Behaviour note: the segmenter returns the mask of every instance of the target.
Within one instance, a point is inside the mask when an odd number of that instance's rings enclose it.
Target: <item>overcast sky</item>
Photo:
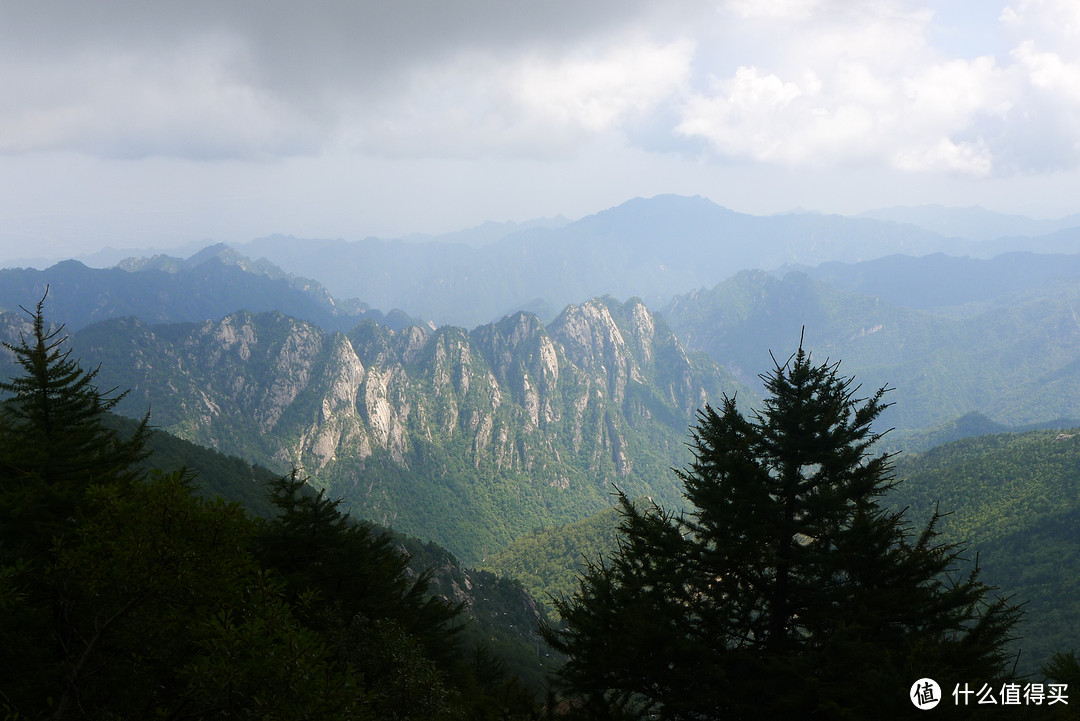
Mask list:
[[[1078,0],[940,0],[931,3],[902,0],[544,0],[368,0],[124,2],[112,0],[0,3],[0,258],[66,255],[113,247],[167,247],[198,240],[242,241],[272,233],[351,238],[449,231],[483,223],[551,216],[579,217],[639,196],[697,193],[738,211],[769,214],[796,208],[850,214],[883,206],[940,203],[1051,217],[1080,212],[1080,7]]]

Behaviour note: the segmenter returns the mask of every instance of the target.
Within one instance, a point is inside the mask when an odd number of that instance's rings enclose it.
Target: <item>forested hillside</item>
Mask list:
[[[908,508],[913,522],[927,518],[937,506],[949,514],[941,520],[941,529],[946,538],[970,547],[969,559],[983,566],[985,579],[1027,603],[1020,645],[1026,655],[1025,668],[1042,663],[1056,650],[1080,649],[1080,579],[1074,571],[1080,561],[1080,431],[1043,430],[1019,434],[993,434],[965,439],[899,460],[896,474],[906,480],[892,494],[892,505]]]
[[[295,466],[356,516],[410,535],[394,537],[414,563],[403,572],[412,582],[425,566],[435,573],[422,577],[437,596],[463,603],[476,620],[463,635],[471,643],[482,638],[529,684],[542,684],[545,660],[532,624],[551,598],[567,598],[590,561],[618,554],[617,514],[611,507],[616,488],[645,510],[654,504],[680,510],[685,502],[672,468],[686,468],[688,430],[704,404],[735,395],[741,409],[759,403],[762,380],[757,375],[772,355],[779,364],[803,334],[812,359],[841,361],[863,392],[890,385],[879,429],[892,428],[875,450],[901,451],[897,474],[906,480],[886,497],[890,507],[920,527],[940,502],[942,539],[979,553],[983,580],[1026,602],[1020,669],[1036,672],[1054,653],[1080,646],[1068,631],[1080,624],[1080,608],[1068,601],[1080,591],[1067,571],[1075,557],[1080,453],[1072,432],[1001,433],[1023,427],[1064,427],[1076,416],[1074,400],[1080,390],[1080,333],[1072,310],[1080,301],[1068,261],[1022,256],[1012,260],[1022,272],[1013,277],[1003,271],[1009,261],[902,260],[772,274],[752,270],[675,299],[661,315],[641,302],[606,297],[567,307],[549,323],[520,312],[472,329],[407,325],[397,329],[371,321],[335,326],[354,318],[317,287],[296,289],[296,281],[221,249],[189,264],[165,257],[88,275],[88,268],[53,268],[64,310],[77,325],[130,309],[142,317],[113,317],[72,332],[71,345],[86,369],[100,367],[96,383],[131,390],[115,409],[130,417],[105,422],[128,435],[148,409],[152,423],[186,440],[148,439],[154,457],[139,468],[188,466],[199,472],[194,483],[207,499],[220,493],[269,519],[277,510],[260,490],[268,478],[279,478]],[[202,273],[209,284],[238,274],[237,297],[273,305],[273,282],[298,290],[302,308],[332,309],[305,319],[275,311],[230,313],[186,323],[147,323],[143,318],[162,312],[166,318],[212,314],[236,299],[211,295],[169,308],[179,291],[166,282],[157,301],[146,287],[109,290],[115,272],[126,284],[165,274],[178,282]],[[898,296],[896,304],[873,293],[925,266],[953,269],[972,286]],[[0,313],[0,331],[10,344],[31,335],[24,313]],[[8,353],[0,361],[5,376],[19,371]],[[255,470],[221,452],[241,456],[270,470]],[[191,495],[195,490],[186,480],[169,493]],[[321,293],[329,305],[303,306]],[[516,582],[542,603],[539,610]]]
[[[408,533],[440,542],[472,563],[529,529],[580,518],[609,504],[612,482],[634,492],[671,500],[674,488],[666,471],[680,458],[688,422],[700,404],[741,387],[707,358],[687,355],[667,328],[637,300],[624,304],[607,298],[569,307],[547,328],[531,315],[521,313],[470,332],[448,326],[434,332],[418,326],[397,332],[370,322],[337,335],[280,314],[234,314],[213,323],[153,326],[128,318],[92,325],[73,335],[72,343],[87,364],[102,364],[102,383],[132,388],[119,410],[138,416],[150,409],[154,423],[186,439],[267,465],[279,473],[300,465],[320,486],[344,497],[357,514]]]
[[[805,326],[807,343],[817,357],[842,359],[845,369],[867,387],[892,386],[894,406],[884,414],[881,422],[898,430],[885,440],[895,448],[907,448],[915,430],[925,430],[977,412],[1006,427],[1065,421],[1076,416],[1076,399],[1080,393],[1080,330],[1072,312],[1080,298],[1080,281],[1064,279],[1019,293],[969,315],[954,317],[901,307],[870,296],[841,291],[798,272],[779,278],[759,271],[746,271],[714,287],[679,297],[662,313],[687,348],[703,351],[748,384],[768,351],[789,348]]]
[[[20,371],[0,384],[0,609],[0,695],[4,718],[85,718],[210,717],[363,719],[400,718],[535,718],[545,677],[535,629],[541,615],[521,587],[487,573],[467,571],[445,550],[355,521],[294,473],[280,477],[152,430],[146,424],[108,415],[125,393],[99,390],[98,369],[82,369],[61,331],[44,324],[40,305],[22,342],[6,346]],[[250,502],[261,494],[262,519],[248,514],[236,500]]]
[[[568,596],[577,590],[579,577],[590,561],[595,562],[610,556],[617,548],[619,517],[616,508],[612,507],[581,520],[558,526],[535,530],[513,541],[500,551],[485,559],[484,566],[501,576],[518,580],[538,602],[550,607],[554,598]]]
[[[901,453],[897,459],[895,475],[901,482],[884,498],[888,508],[904,511],[911,528],[922,528],[936,510],[943,514],[938,526],[943,541],[962,545],[966,568],[980,563],[983,581],[1000,588],[999,593],[1025,603],[1026,614],[1018,627],[1019,637],[1012,648],[1020,653],[1020,667],[1031,673],[1050,660],[1054,653],[1080,648],[1080,579],[1074,571],[1080,560],[1080,431],[1043,430],[1017,434],[997,433],[955,441],[918,454]],[[610,556],[617,550],[616,531],[620,518],[613,508],[576,523],[537,531],[519,539],[488,561],[493,571],[519,579],[538,600],[564,596],[576,590],[577,579],[587,562]]]

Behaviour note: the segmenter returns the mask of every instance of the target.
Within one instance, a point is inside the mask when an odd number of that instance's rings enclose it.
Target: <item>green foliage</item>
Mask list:
[[[533,697],[491,664],[480,664],[458,644],[458,607],[432,595],[427,572],[414,577],[391,539],[352,522],[320,494],[307,493],[295,477],[278,480],[272,501],[280,515],[256,523],[239,504],[199,496],[188,472],[152,473],[145,479],[144,422],[135,426],[133,440],[124,440],[106,413],[120,396],[101,395],[45,328],[39,303],[34,343],[13,348],[25,358],[26,373],[5,386],[10,393],[0,430],[0,623],[0,697],[5,718],[65,718],[454,719],[531,717]]]
[[[871,456],[870,449],[879,437],[870,426],[883,410],[885,388],[861,400],[851,379],[839,375],[837,364],[814,365],[802,349],[762,378],[769,395],[760,411],[744,417],[728,397],[719,410],[706,406],[692,432],[693,463],[681,473],[690,512],[679,515],[656,506],[641,511],[622,495],[619,553],[589,565],[576,594],[555,604],[566,625],[544,630],[547,639],[569,658],[560,675],[568,690],[596,718],[650,717],[674,719],[756,715],[783,718],[877,716],[911,708],[904,697],[912,680],[926,674],[945,681],[1007,678],[1009,671],[1006,647],[1020,610],[1004,599],[990,599],[976,569],[956,577],[958,548],[938,542],[935,517],[914,537],[900,514],[884,509],[880,499],[894,483],[889,455]]]
[[[182,476],[158,474],[148,482],[124,490],[115,485],[90,487],[76,531],[54,546],[45,564],[15,566],[9,582],[22,593],[14,613],[4,616],[3,694],[23,712],[59,718],[148,717],[166,713],[202,717],[225,713],[241,717],[294,718],[331,705],[347,706],[346,679],[334,668],[317,635],[298,626],[277,582],[260,570],[247,548],[256,528],[237,505],[201,500]],[[326,688],[342,688],[341,694],[325,696]]]
[[[465,624],[461,607],[432,592],[433,568],[414,574],[409,567],[409,557],[401,552],[390,534],[376,532],[371,525],[356,523],[339,510],[340,500],[329,500],[323,492],[306,493],[305,482],[294,473],[274,484],[272,499],[280,515],[262,524],[257,548],[261,560],[285,579],[285,587],[306,625],[321,632],[337,662],[361,674],[372,693],[368,704],[379,719],[437,719],[480,718],[479,710],[487,706],[493,695],[505,697],[507,708],[520,715],[530,712],[533,698],[523,689],[514,689],[513,683],[501,672],[484,679],[478,678],[478,667],[469,663],[459,636]]]
[[[114,390],[102,392],[94,383],[99,369],[85,371],[70,355],[61,328],[47,329],[43,312],[44,296],[31,315],[32,334],[18,345],[3,344],[14,355],[23,375],[0,383],[0,393],[4,396],[0,409],[0,503],[4,510],[0,518],[0,541],[34,554],[44,549],[27,547],[35,539],[47,539],[70,530],[70,524],[82,494],[91,483],[131,484],[144,476],[137,463],[146,457],[147,415],[126,440],[102,423],[106,415],[125,395]]]
[[[277,518],[263,524],[258,550],[262,561],[281,575],[292,598],[308,598],[303,610],[306,623],[322,631],[338,661],[359,671],[374,690],[371,705],[379,718],[452,718],[454,711],[448,681],[439,666],[456,656],[448,628],[461,610],[427,593],[428,576],[411,579],[406,576],[407,560],[393,545],[389,536],[374,534],[370,526],[355,524],[338,509],[340,502],[327,499],[324,493],[303,493],[305,481],[294,473],[275,484],[271,498],[279,510]]]
[[[275,507],[269,497],[271,486],[281,476],[266,468],[248,463],[234,456],[228,456],[216,450],[203,447],[180,438],[156,427],[145,444],[151,455],[140,464],[148,473],[156,468],[174,468],[183,469],[192,475],[191,482],[198,494],[208,499],[219,497],[238,502],[250,513],[263,518],[269,518],[275,514]],[[123,437],[130,437],[135,434],[138,422],[119,416],[111,416],[104,422]]]
[[[586,560],[610,556],[618,547],[619,514],[616,508],[609,508],[580,521],[532,532],[515,540],[500,552],[487,559],[485,566],[499,575],[519,580],[534,598],[544,602],[557,598],[570,596],[577,587],[579,577],[587,565]]]
[[[496,574],[487,570],[467,569],[450,553],[436,544],[394,533],[395,544],[407,555],[411,573],[430,572],[431,591],[439,597],[465,599],[470,622],[461,629],[459,637],[463,647],[473,649],[471,654],[475,662],[488,670],[480,674],[489,676],[495,667],[505,679],[517,679],[527,688],[535,690],[545,687],[556,660],[541,646],[537,630],[538,622],[546,620],[545,609],[537,605],[530,594],[519,581],[511,579],[509,574]]]
[[[1076,630],[1080,625],[1080,578],[1068,571],[1080,561],[1077,542],[1080,525],[1080,435],[1075,431],[1065,432],[1040,430],[1017,434],[994,434],[961,440],[900,459],[896,471],[908,480],[892,492],[887,500],[893,508],[908,508],[907,514],[914,520],[930,518],[938,504],[951,511],[939,523],[943,539],[978,549],[977,559],[985,580],[1026,601],[1026,617],[1022,627],[1020,670],[1033,673],[1057,651],[1080,646]],[[967,554],[968,564],[976,562],[975,554]]]
[[[398,551],[389,535],[374,533],[370,525],[355,523],[339,510],[340,500],[329,500],[322,491],[314,495],[302,492],[305,482],[294,473],[274,484],[271,499],[280,511],[276,518],[264,524],[259,541],[259,554],[264,563],[281,574],[293,594],[316,590],[319,599],[309,607],[313,620],[330,612],[347,620],[360,616],[372,619],[389,618],[435,644],[445,638],[445,629],[453,623],[461,610],[427,593],[430,577],[425,573],[411,580],[406,574],[407,558]]]

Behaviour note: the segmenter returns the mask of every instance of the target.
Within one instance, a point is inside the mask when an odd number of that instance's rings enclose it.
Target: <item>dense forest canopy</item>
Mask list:
[[[886,333],[873,326],[848,347],[862,304],[795,273],[781,280],[751,273],[683,300],[675,330],[736,353],[733,375],[701,353],[689,353],[663,319],[639,302],[604,298],[568,308],[550,325],[522,312],[474,330],[410,326],[394,331],[370,321],[335,334],[278,313],[229,315],[219,321],[150,327],[130,317],[87,327],[74,338],[93,360],[84,371],[65,335],[45,322],[43,304],[17,322],[3,316],[14,377],[0,385],[0,600],[13,641],[1,660],[18,690],[0,685],[9,714],[113,714],[105,688],[126,673],[159,689],[114,700],[116,704],[204,716],[213,709],[308,708],[313,713],[481,718],[500,703],[515,713],[662,713],[677,718],[718,700],[681,691],[678,683],[698,672],[662,672],[662,693],[575,688],[573,674],[606,666],[569,645],[573,626],[617,598],[661,598],[641,630],[721,669],[730,648],[694,649],[693,638],[714,634],[699,618],[671,616],[678,588],[736,598],[721,582],[670,581],[692,571],[748,588],[762,583],[709,569],[723,544],[700,539],[762,535],[776,515],[803,522],[834,503],[857,510],[851,520],[820,522],[841,532],[823,545],[869,559],[907,557],[908,600],[933,587],[952,639],[984,676],[1009,683],[1013,672],[1076,680],[1071,624],[1075,586],[1062,569],[1075,554],[1077,452],[1071,432],[989,435],[897,458],[870,455],[898,447],[870,430],[868,421],[899,418],[878,395],[858,402],[835,364],[814,365],[804,353],[748,384],[749,351],[787,306],[817,309],[828,349],[857,348],[856,362],[878,364],[870,379],[901,367],[909,384],[926,366],[889,366],[892,345],[914,352],[896,324],[967,342],[1004,318],[1019,328],[1071,304],[1071,285],[1037,292],[1022,310],[914,315],[885,307]],[[806,711],[824,698],[801,669],[813,667],[837,684],[852,681],[814,654],[886,659],[863,630],[887,615],[894,596],[880,589],[866,599],[854,590],[878,577],[833,564],[840,554],[810,561],[811,576],[780,572],[791,598],[765,593],[741,602],[744,638],[786,658],[766,670],[800,679],[784,702]],[[854,422],[842,447],[842,423],[818,434],[837,455],[794,465],[804,468],[868,468],[862,490],[804,494],[815,502],[738,518],[748,526],[724,531],[707,515],[709,480],[698,464],[718,428],[738,428],[771,472],[738,461],[746,498],[757,504],[786,455],[766,443],[791,430],[772,417],[794,370],[818,379]],[[148,432],[150,399],[177,430],[275,466],[291,443],[319,478],[314,490],[296,474],[267,471]],[[523,580],[542,608],[489,571],[463,571],[444,550],[353,521],[334,489],[347,489],[353,509],[379,509],[383,525],[408,518],[412,534],[464,544],[474,563]],[[1035,403],[1056,410],[1068,398],[1070,333],[1045,335]],[[953,423],[908,432],[900,440],[919,449],[1006,426],[971,412]],[[254,665],[253,648],[271,656],[289,647],[311,683],[301,692],[283,681],[279,697],[256,689],[282,670]],[[872,611],[850,612],[843,634],[818,621],[839,603],[813,591],[821,585]],[[821,529],[796,531],[786,550],[757,555],[762,569],[784,569]],[[565,659],[563,702],[542,703],[543,669]],[[968,380],[964,392],[1010,376],[1005,359]],[[613,482],[629,491],[616,510],[553,529],[607,505]],[[705,405],[690,434],[694,464],[681,471],[687,415]],[[535,622],[548,601],[556,613],[545,633],[553,648],[542,650]],[[882,689],[913,669],[911,657],[874,677]],[[948,388],[949,360],[940,361],[925,378],[935,392]],[[634,576],[640,559],[652,557],[670,578]],[[1018,410],[1027,385],[987,399]],[[709,336],[701,333],[718,302],[729,315]],[[783,637],[781,616],[799,621],[785,643]],[[1020,594],[999,601],[987,582]],[[122,407],[137,420],[111,416]]]
[[[455,719],[531,717],[535,700],[483,646],[464,641],[462,607],[430,592],[431,573],[410,574],[407,560],[390,537],[352,520],[323,495],[309,493],[296,475],[277,480],[269,497],[276,513],[269,519],[252,518],[238,503],[200,498],[185,470],[145,472],[147,424],[125,438],[108,425],[106,413],[119,396],[103,393],[94,385],[95,371],[85,371],[63,346],[62,330],[47,330],[41,302],[32,314],[32,334],[13,350],[25,373],[2,386],[7,393],[0,408],[0,677],[0,702],[5,718],[244,718]]]

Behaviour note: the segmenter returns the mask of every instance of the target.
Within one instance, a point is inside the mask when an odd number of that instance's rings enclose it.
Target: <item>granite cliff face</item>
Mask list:
[[[534,315],[519,313],[476,329],[411,327],[398,331],[367,322],[346,333],[331,333],[278,313],[239,313],[201,324],[150,326],[128,318],[90,326],[72,338],[76,353],[87,363],[102,363],[101,382],[131,389],[124,408],[134,415],[151,408],[153,423],[187,439],[282,469],[298,466],[333,493],[343,495],[359,515],[441,543],[470,560],[533,527],[576,518],[609,504],[613,483],[633,494],[647,493],[672,502],[678,499],[670,468],[687,462],[683,442],[697,407],[735,389],[733,381],[712,363],[690,360],[664,323],[637,300],[622,304],[607,298],[569,307],[546,328]]]

